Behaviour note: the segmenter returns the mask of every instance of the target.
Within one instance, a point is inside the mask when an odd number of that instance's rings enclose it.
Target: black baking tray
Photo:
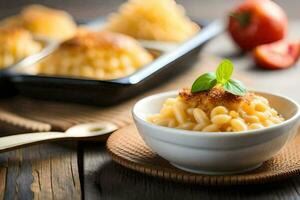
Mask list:
[[[10,80],[22,95],[40,99],[60,101],[106,106],[115,104],[141,93],[153,87],[158,86],[163,82],[173,77],[174,75],[179,74],[183,71],[188,69],[198,57],[198,52],[205,43],[220,33],[224,30],[223,23],[220,21],[214,21],[210,23],[198,23],[202,28],[200,32],[188,40],[182,43],[172,51],[165,53],[157,58],[151,63],[143,67],[131,75],[126,77],[113,80],[96,80],[75,78],[34,75],[11,72]]]
[[[6,97],[8,97],[13,96],[17,94],[17,91],[14,86],[12,82],[11,84],[10,78],[6,76],[6,74],[0,71],[0,89],[1,91],[0,96],[1,98]]]

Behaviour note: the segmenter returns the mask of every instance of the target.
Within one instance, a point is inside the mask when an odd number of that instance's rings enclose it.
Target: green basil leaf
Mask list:
[[[223,85],[224,90],[225,90],[230,93],[238,96],[242,96],[246,94],[246,89],[245,87],[240,81],[231,79]]]
[[[226,59],[222,61],[218,67],[216,71],[216,76],[217,82],[223,85],[224,84],[228,81],[229,81],[231,76],[233,72],[233,63],[229,60]]]
[[[217,83],[216,77],[215,73],[205,73],[196,79],[192,86],[192,90],[191,88],[192,93],[208,90],[214,87]]]

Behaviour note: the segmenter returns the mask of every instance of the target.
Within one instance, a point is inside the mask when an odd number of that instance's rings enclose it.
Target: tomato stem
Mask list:
[[[248,12],[245,12],[241,13],[231,13],[230,16],[231,17],[238,21],[241,27],[245,28],[246,27],[250,24],[251,18],[251,14]]]

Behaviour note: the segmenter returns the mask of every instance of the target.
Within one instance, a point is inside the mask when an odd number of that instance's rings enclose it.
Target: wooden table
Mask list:
[[[226,187],[206,187],[174,183],[147,176],[124,168],[113,162],[105,150],[105,143],[101,142],[55,142],[47,144],[42,144],[0,154],[0,199],[82,199],[205,199],[300,199],[300,177],[296,177],[280,182],[261,185]],[[225,34],[207,44],[201,54],[201,59],[205,59],[211,56],[224,57],[232,59],[236,65],[238,73],[248,85],[276,92],[284,93],[300,102],[300,95],[297,89],[299,84],[300,66],[281,72],[270,72],[256,69],[248,55],[237,55],[236,50]],[[48,5],[62,8],[67,10],[80,19],[91,19],[97,16],[106,14],[115,9],[121,1],[88,0],[84,1],[43,1]],[[212,0],[208,1],[190,0],[180,1],[185,6],[191,16],[208,19],[220,17],[237,1],[231,0]],[[6,1],[0,1],[0,16],[15,13],[18,7],[25,4],[26,0],[20,0],[13,3]],[[288,12],[290,18],[298,17],[300,2],[297,0],[278,1]],[[1,124],[0,128],[2,135],[9,133],[24,132],[24,130]],[[293,22],[290,38],[296,38],[300,35],[300,22]]]

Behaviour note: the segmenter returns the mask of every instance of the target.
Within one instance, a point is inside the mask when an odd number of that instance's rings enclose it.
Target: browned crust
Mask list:
[[[232,108],[241,103],[241,102],[245,102],[248,103],[253,100],[254,96],[254,93],[249,93],[249,91],[246,95],[242,96],[237,96],[230,93],[224,90],[223,88],[219,87],[215,87],[210,90],[194,93],[192,93],[190,89],[186,88],[182,89],[179,93],[180,98],[181,98],[186,102],[194,107],[199,107],[205,111],[208,112],[213,108],[217,106],[224,106],[228,108]]]
[[[22,35],[22,34],[27,36],[28,34],[29,36],[29,32],[26,30],[22,28],[16,27],[0,27],[0,35],[3,36],[13,37],[15,36]]]
[[[76,36],[66,41],[61,44],[61,48],[67,49],[88,48],[106,48],[121,49],[125,49],[136,48],[137,44],[136,41],[129,37],[121,34],[106,31],[96,32],[91,32],[83,30],[81,30]]]

